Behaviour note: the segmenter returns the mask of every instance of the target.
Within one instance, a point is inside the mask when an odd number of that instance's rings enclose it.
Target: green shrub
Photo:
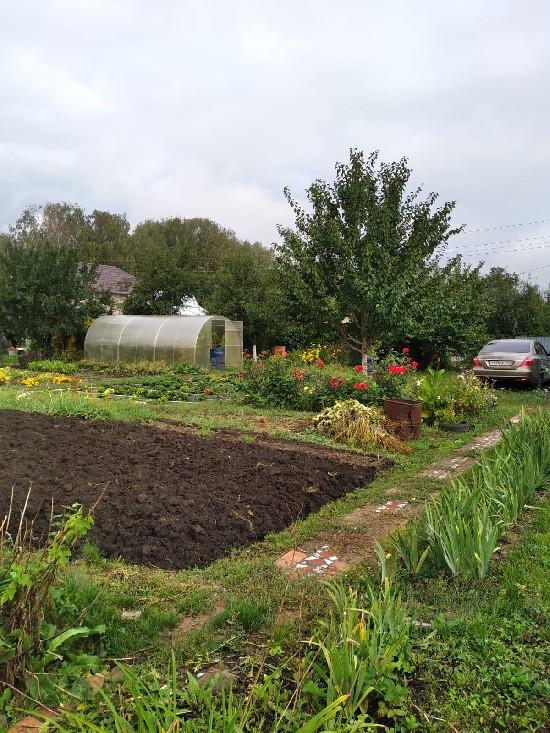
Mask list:
[[[415,396],[422,404],[422,417],[427,425],[433,425],[437,418],[448,405],[449,400],[446,394],[446,390],[444,378],[445,370],[435,370],[428,368],[425,375],[419,381],[418,388]]]
[[[465,422],[478,418],[495,407],[497,400],[496,391],[481,383],[475,376],[473,372],[468,371],[458,375],[447,375],[444,369],[434,370],[429,368],[423,376],[410,386],[409,395],[422,402],[422,416],[427,425],[432,425],[436,422]]]
[[[267,406],[299,409],[305,401],[301,394],[305,387],[297,377],[298,371],[294,375],[291,365],[285,357],[277,356],[250,363],[246,373],[242,388],[248,402],[260,406]]]
[[[464,373],[457,375],[452,384],[450,398],[450,404],[456,415],[466,419],[472,419],[485,414],[496,406],[497,402],[497,395],[496,391],[476,378],[472,371],[465,371]]]
[[[57,359],[43,359],[31,361],[27,364],[27,369],[42,372],[56,372],[62,374],[75,374],[78,370],[78,364]]]

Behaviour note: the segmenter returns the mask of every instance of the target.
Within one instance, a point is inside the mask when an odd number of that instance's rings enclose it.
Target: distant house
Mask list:
[[[122,313],[122,306],[123,302],[133,289],[137,281],[135,276],[115,266],[100,264],[96,266],[96,279],[93,287],[100,292],[107,292],[111,294],[114,303],[113,314],[117,315]]]

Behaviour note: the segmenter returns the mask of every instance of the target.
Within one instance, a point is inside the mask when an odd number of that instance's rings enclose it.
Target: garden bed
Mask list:
[[[264,538],[267,533],[281,530],[355,488],[369,484],[377,472],[390,464],[374,457],[369,463],[364,456],[351,463],[349,454],[341,461],[338,451],[311,448],[308,452],[214,437],[203,437],[136,424],[100,421],[85,421],[0,409],[0,516],[7,514],[12,486],[15,495],[13,525],[18,519],[29,485],[33,486],[27,515],[35,518],[35,531],[39,536],[47,529],[52,499],[57,510],[76,501],[90,507],[105,489],[104,495],[96,511],[96,524],[90,535],[106,556],[167,568],[203,566],[235,549]]]

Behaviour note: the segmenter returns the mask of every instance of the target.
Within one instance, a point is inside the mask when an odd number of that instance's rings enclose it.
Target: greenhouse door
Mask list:
[[[212,320],[212,340],[210,352],[210,364],[212,368],[225,369],[225,320]]]

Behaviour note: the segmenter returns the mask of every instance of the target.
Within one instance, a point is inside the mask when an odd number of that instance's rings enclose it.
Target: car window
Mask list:
[[[491,342],[482,348],[482,352],[487,353],[523,353],[528,354],[531,350],[531,342],[518,340],[501,340]]]
[[[546,350],[543,345],[538,342],[535,342],[534,347],[535,345],[535,350],[537,354],[542,356],[546,356],[549,354]]]

